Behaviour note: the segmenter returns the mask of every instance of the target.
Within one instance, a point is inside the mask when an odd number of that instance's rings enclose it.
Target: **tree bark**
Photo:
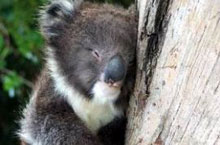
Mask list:
[[[139,0],[137,4],[139,12],[138,40],[137,53],[137,71],[135,89],[130,101],[129,115],[126,138],[126,145],[220,145],[220,52],[220,0]]]

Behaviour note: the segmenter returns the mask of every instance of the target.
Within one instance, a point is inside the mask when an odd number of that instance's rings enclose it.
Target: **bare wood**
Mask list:
[[[139,16],[139,35],[137,57],[138,55],[137,64],[138,64],[135,90],[130,102],[129,117],[126,145],[131,145],[190,145],[220,145],[220,58],[220,1],[218,0],[159,0],[138,0]]]

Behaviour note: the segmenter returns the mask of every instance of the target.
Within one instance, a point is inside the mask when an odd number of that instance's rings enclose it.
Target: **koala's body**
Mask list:
[[[36,84],[31,98],[23,113],[24,117],[21,121],[21,127],[19,135],[23,143],[34,145],[122,145],[125,131],[126,120],[124,115],[125,113],[129,94],[132,90],[134,79],[134,58],[136,42],[136,23],[134,14],[122,8],[106,4],[95,4],[87,2],[67,0],[52,0],[41,13],[40,24],[42,33],[46,40],[46,64]]]

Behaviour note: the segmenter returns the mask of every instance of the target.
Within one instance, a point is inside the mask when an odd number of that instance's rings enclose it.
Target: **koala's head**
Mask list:
[[[102,5],[87,3],[80,3],[80,1],[64,0],[54,0],[47,6],[45,11],[43,11],[40,21],[41,25],[41,30],[47,42],[49,50],[49,61],[53,59],[50,64],[52,71],[58,71],[59,75],[54,75],[55,79],[59,79],[62,75],[62,80],[67,81],[70,86],[85,96],[89,98],[96,95],[112,100],[116,99],[122,91],[123,87],[127,85],[133,81],[128,79],[134,77],[134,63],[136,39],[136,24],[134,15],[127,10],[118,7],[116,8],[110,5]]]

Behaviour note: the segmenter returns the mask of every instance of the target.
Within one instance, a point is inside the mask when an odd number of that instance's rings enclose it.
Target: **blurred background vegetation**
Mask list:
[[[0,145],[13,145],[20,144],[15,134],[19,127],[17,122],[21,116],[21,111],[27,102],[29,97],[31,93],[31,88],[36,77],[39,73],[42,67],[43,61],[42,57],[43,57],[42,49],[44,46],[44,41],[38,30],[38,26],[37,17],[39,7],[43,5],[47,0],[0,0]],[[127,8],[133,0],[91,0],[93,1],[102,2],[117,3],[122,5]]]

